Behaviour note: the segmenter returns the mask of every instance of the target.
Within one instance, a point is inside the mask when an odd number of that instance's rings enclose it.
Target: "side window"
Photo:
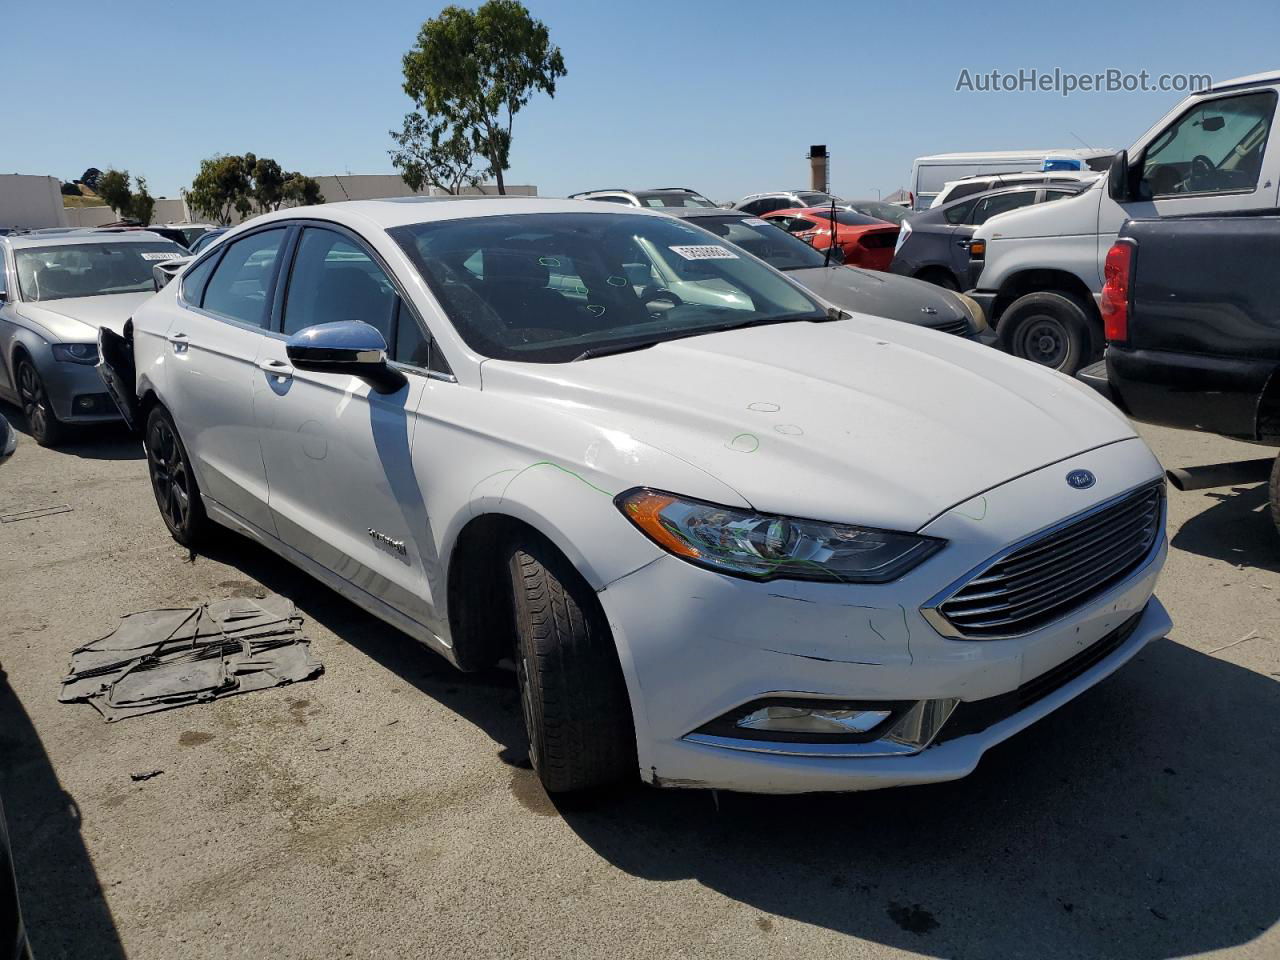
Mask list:
[[[268,314],[268,298],[281,245],[286,234],[285,228],[276,228],[255,233],[230,243],[213,272],[204,291],[202,307],[210,312],[254,326],[266,327]]]
[[[785,229],[792,233],[801,233],[812,230],[817,229],[817,225],[802,217],[797,216],[785,219]]]
[[[975,199],[967,202],[958,204],[946,210],[944,215],[947,222],[954,225],[971,223],[971,215],[977,202]]]
[[[971,222],[974,225],[981,225],[995,215],[1032,204],[1035,200],[1038,190],[1024,190],[1016,193],[999,194],[985,197],[977,202]]]
[[[743,205],[739,209],[743,212],[754,216],[766,211],[763,205],[764,201],[756,200]]]
[[[214,254],[184,272],[181,279],[181,289],[183,298],[190,304],[200,306],[205,287],[214,267],[218,260],[218,256]]]
[[[362,321],[378,329],[388,344],[393,343],[392,328],[393,314],[398,299],[394,286],[384,272],[361,247],[341,234],[327,229],[309,227],[303,230],[291,271],[284,308],[282,333],[289,335],[316,324],[349,320]]]
[[[1072,191],[1049,189],[1044,191],[1044,197],[1042,202],[1047,202],[1062,199],[1074,195]]]
[[[1146,150],[1142,162],[1142,193],[1150,198],[1253,191],[1257,186],[1276,102],[1274,93],[1267,91],[1205,101],[1194,107],[1175,121],[1153,140]]]

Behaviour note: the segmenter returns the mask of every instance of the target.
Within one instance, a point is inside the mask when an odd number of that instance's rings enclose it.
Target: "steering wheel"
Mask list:
[[[670,302],[674,308],[684,304],[684,300],[668,288],[649,285],[644,288],[639,295],[641,303],[647,305],[652,301],[660,300]]]
[[[1204,155],[1196,155],[1190,162],[1188,175],[1185,181],[1187,191],[1191,193],[1191,187],[1196,181],[1210,177],[1216,172],[1216,168],[1210,159]]]

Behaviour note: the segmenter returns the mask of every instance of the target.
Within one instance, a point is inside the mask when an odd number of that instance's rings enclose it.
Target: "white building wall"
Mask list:
[[[0,178],[0,227],[23,228],[40,228],[66,226],[59,180],[55,177],[34,175],[2,174]]]

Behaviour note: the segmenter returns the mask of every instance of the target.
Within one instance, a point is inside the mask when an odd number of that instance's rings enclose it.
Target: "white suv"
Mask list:
[[[985,751],[1107,676],[1171,625],[1152,589],[1166,553],[1162,469],[1125,418],[1086,386],[958,338],[872,316],[841,314],[750,254],[688,223],[647,211],[570,201],[501,198],[436,202],[411,199],[334,203],[270,213],[236,229],[135,312],[129,337],[103,333],[104,372],[131,420],[142,424],[156,500],[175,539],[195,547],[211,520],[251,537],[467,670],[514,658],[533,764],[549,791],[570,791],[637,775],[654,785],[782,792],[859,789],[953,779],[971,772]]]

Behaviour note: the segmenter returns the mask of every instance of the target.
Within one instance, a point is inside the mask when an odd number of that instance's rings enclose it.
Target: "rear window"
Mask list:
[[[671,207],[682,208],[712,208],[716,206],[711,200],[696,194],[684,192],[646,192],[637,192],[637,197],[644,206],[655,208]]]
[[[886,221],[881,219],[852,211],[836,209],[835,219],[838,224],[848,226],[857,226],[884,225]],[[806,211],[806,215],[826,220],[831,220],[831,208],[820,208]]]

